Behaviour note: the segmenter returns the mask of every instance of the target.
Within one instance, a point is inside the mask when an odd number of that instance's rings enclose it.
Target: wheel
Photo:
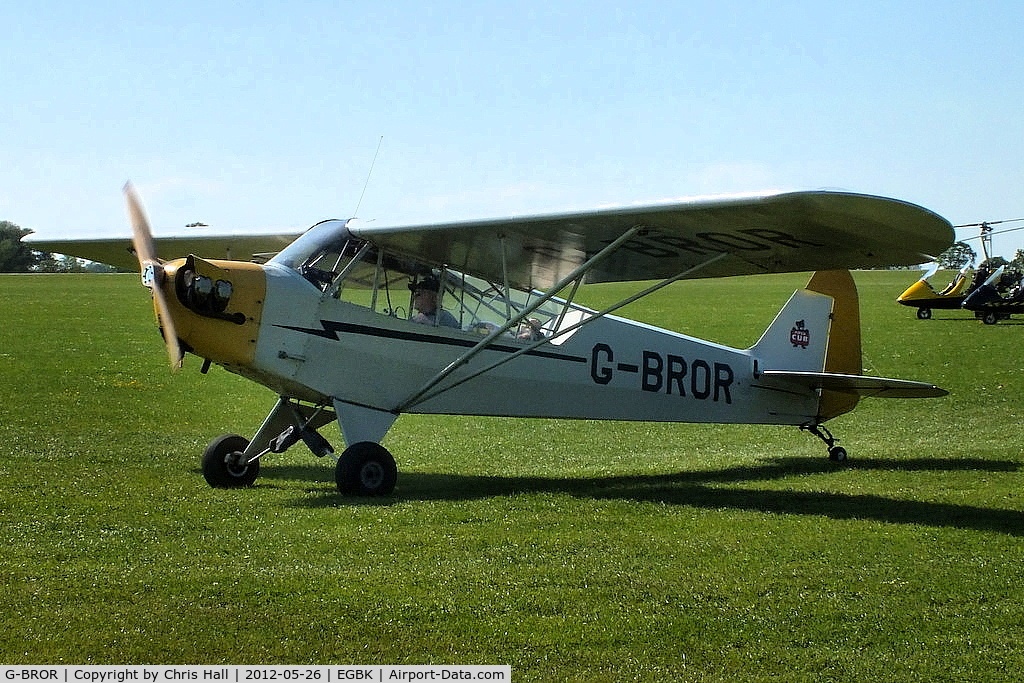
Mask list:
[[[997,313],[993,312],[986,312],[982,317],[983,323],[987,325],[994,325],[999,321],[999,317]]]
[[[828,456],[831,461],[836,462],[844,462],[847,458],[847,452],[842,446],[834,446],[828,449]]]
[[[369,496],[385,496],[391,494],[397,481],[397,467],[394,459],[388,450],[376,443],[370,442],[360,442],[350,446],[341,454],[336,467],[336,482],[339,492],[346,495]]]
[[[250,442],[243,437],[233,434],[225,434],[214,439],[207,447],[202,457],[202,470],[204,477],[209,485],[216,488],[239,488],[252,486],[259,475],[259,460],[246,464],[240,462],[242,454]]]
[[[932,315],[932,310],[926,307],[918,308],[917,314],[917,318],[922,320],[926,320],[931,319]]]

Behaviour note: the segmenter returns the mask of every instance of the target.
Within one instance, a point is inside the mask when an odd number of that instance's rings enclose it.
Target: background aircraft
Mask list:
[[[933,309],[952,310],[963,308],[974,312],[975,316],[987,324],[995,324],[1000,320],[1009,319],[1011,313],[1024,313],[1024,291],[1020,285],[1020,274],[1015,272],[1016,279],[999,284],[1005,269],[998,262],[1006,263],[1005,259],[998,259],[993,263],[992,241],[995,235],[1019,231],[1021,227],[1006,228],[996,231],[992,226],[1001,224],[1018,223],[1024,219],[1009,219],[1004,220],[958,225],[953,229],[979,228],[979,236],[969,239],[979,239],[982,249],[983,259],[977,271],[970,277],[970,265],[963,267],[950,283],[941,290],[935,290],[928,280],[940,269],[937,263],[928,269],[925,274],[897,297],[897,303],[917,308],[917,318],[922,319],[931,319]],[[971,250],[971,263],[974,256]]]
[[[976,318],[981,319],[984,324],[991,325],[995,324],[1002,320],[1007,320],[1015,313],[1024,313],[1024,283],[1018,280],[1016,285],[1003,293],[997,288],[1006,268],[1001,266],[994,272],[979,286],[968,294],[963,301],[962,307],[974,313]]]
[[[936,263],[919,279],[897,297],[897,302],[903,305],[917,308],[917,315],[918,319],[926,320],[931,318],[933,309],[948,310],[953,310],[961,308],[967,295],[979,286],[980,282],[977,278],[972,279],[969,266],[961,269],[951,282],[946,285],[942,290],[935,290],[928,280],[938,271],[939,267]]]
[[[823,423],[854,408],[861,396],[904,397],[944,396],[945,392],[931,384],[862,376],[858,301],[849,268],[920,263],[943,251],[954,240],[950,223],[923,208],[896,200],[847,193],[807,192],[708,199],[616,209],[407,227],[384,227],[352,221],[322,221],[301,235],[172,237],[155,240],[133,189],[125,187],[134,240],[32,240],[32,247],[140,269],[153,298],[172,364],[178,367],[186,351],[203,358],[204,373],[213,362],[272,389],[280,398],[252,440],[231,433],[212,440],[202,458],[204,476],[212,486],[249,486],[258,478],[260,459],[302,441],[318,456],[336,456],[335,479],[340,492],[384,496],[394,489],[398,466],[380,442],[400,414],[415,413],[794,425],[823,439],[834,461],[847,456]],[[805,289],[797,290],[757,343],[747,349],[735,349],[614,316],[617,309],[681,279],[817,270]],[[582,283],[637,281],[637,293],[603,310],[593,311],[574,302]],[[347,447],[339,457],[317,430],[337,418]]]

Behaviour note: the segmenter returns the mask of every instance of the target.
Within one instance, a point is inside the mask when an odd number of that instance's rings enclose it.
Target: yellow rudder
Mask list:
[[[824,368],[824,372],[853,375],[862,375],[861,331],[858,293],[851,273],[847,270],[816,271],[805,288],[833,298],[832,316]],[[823,390],[819,400],[817,420],[822,422],[853,410],[860,398],[855,394]]]

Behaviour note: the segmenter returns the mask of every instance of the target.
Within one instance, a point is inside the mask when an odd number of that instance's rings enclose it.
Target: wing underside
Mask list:
[[[545,288],[563,277],[632,229],[636,232],[611,256],[588,269],[586,282],[633,281],[669,278],[690,270],[688,277],[717,277],[778,272],[864,268],[920,263],[945,250],[955,238],[950,222],[927,210],[906,202],[867,195],[816,191],[768,195],[702,199],[636,207],[551,215],[405,227],[353,227],[351,232],[384,248],[483,277],[502,279],[516,286]]]
[[[302,231],[292,233],[177,236],[171,237],[155,237],[153,240],[157,255],[164,260],[196,254],[208,259],[217,259],[251,261],[264,261],[293,241]],[[114,237],[103,239],[24,240],[31,248],[40,251],[63,254],[111,265],[124,270],[137,271],[139,267],[132,244],[131,237]]]
[[[408,226],[350,223],[350,233],[392,253],[524,289],[546,289],[585,264],[585,282],[631,281],[729,276],[779,272],[880,267],[925,262],[951,245],[955,236],[948,221],[922,207],[892,199],[850,193],[813,191],[763,195],[696,199],[639,206],[534,216]],[[273,234],[198,235],[155,238],[157,253],[162,260],[194,254],[208,259],[264,260],[299,236],[298,231]],[[130,269],[138,269],[129,237],[82,240],[25,240],[33,249],[67,254]]]

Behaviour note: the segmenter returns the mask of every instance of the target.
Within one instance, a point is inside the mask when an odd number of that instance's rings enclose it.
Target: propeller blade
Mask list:
[[[156,253],[148,220],[137,194],[132,184],[129,182],[124,185],[124,191],[126,199],[128,212],[133,234],[133,246],[140,264],[140,269],[149,263],[159,263]]]
[[[183,357],[170,311],[162,287],[157,284],[152,288],[164,337],[169,361],[173,370],[177,370],[182,367]]]
[[[181,367],[183,357],[173,320],[162,285],[165,279],[162,263],[157,256],[148,219],[133,186],[128,182],[124,187],[127,209],[133,232],[133,244],[142,274],[143,284],[151,289],[172,369],[176,370]]]

